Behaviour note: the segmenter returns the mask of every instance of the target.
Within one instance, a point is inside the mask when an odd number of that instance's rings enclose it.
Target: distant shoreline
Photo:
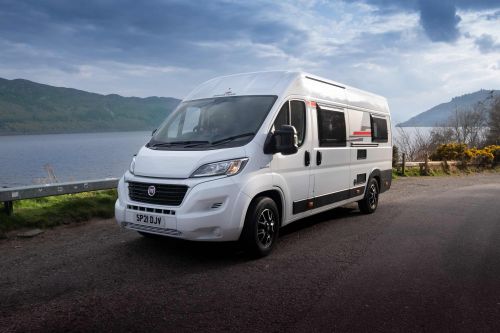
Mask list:
[[[101,130],[93,131],[78,131],[56,132],[36,132],[24,133],[14,132],[10,133],[0,132],[0,137],[13,136],[17,136],[40,135],[49,135],[72,134],[98,134],[113,133],[136,132],[147,132],[152,133],[153,129],[132,129],[128,130],[115,130],[105,131]]]

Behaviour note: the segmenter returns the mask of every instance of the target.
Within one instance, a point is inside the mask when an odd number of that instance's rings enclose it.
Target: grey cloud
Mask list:
[[[457,13],[457,9],[474,10],[489,9],[500,8],[500,4],[498,0],[421,0],[410,0],[406,1],[396,0],[358,0],[379,7],[378,14],[389,14],[398,11],[415,11],[419,12],[420,18],[420,24],[431,41],[438,42],[454,42],[459,36],[458,24],[461,20]],[[500,15],[497,11],[495,14],[490,16],[489,19],[496,20]]]
[[[489,14],[485,15],[485,17],[487,20],[492,21],[500,20],[500,10],[497,11],[492,14]]]
[[[456,8],[453,1],[445,0],[438,1],[432,0],[419,0],[418,4],[420,12],[420,22],[428,37],[435,42],[454,42],[459,36],[459,32],[457,26],[461,19],[456,13]]]
[[[192,52],[192,43],[198,41],[218,41],[246,39],[259,43],[273,43],[288,39],[302,32],[286,23],[270,19],[265,19],[260,15],[263,9],[261,5],[250,2],[237,3],[224,1],[194,2],[167,0],[154,0],[143,2],[130,0],[116,1],[100,1],[96,0],[76,1],[48,0],[44,1],[32,0],[0,0],[0,29],[3,38],[13,42],[22,42],[41,49],[48,49],[60,53],[62,57],[83,61],[87,59],[109,59],[132,62],[137,59],[152,64],[164,64],[195,67],[205,65],[204,54]],[[276,10],[271,3],[267,10]]]
[[[496,52],[500,51],[500,43],[496,43],[496,40],[491,35],[487,34],[483,34],[475,40],[475,44],[479,49],[481,53],[489,53]]]

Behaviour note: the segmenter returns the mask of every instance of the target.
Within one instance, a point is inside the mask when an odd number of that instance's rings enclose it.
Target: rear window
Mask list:
[[[388,132],[387,121],[385,118],[374,116],[372,114],[371,120],[372,118],[372,141],[375,142],[382,142],[380,143],[388,142]]]

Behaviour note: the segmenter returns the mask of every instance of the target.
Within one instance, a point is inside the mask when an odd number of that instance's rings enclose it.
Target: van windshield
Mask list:
[[[158,129],[153,136],[147,147],[154,149],[213,149],[230,146],[240,146],[250,142],[260,127],[278,96],[232,96],[230,97],[219,97],[182,102],[178,107],[164,122]]]

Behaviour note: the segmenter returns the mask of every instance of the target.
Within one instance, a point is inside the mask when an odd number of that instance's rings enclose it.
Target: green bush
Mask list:
[[[450,143],[440,145],[435,152],[431,155],[431,159],[445,161],[454,160],[476,164],[480,166],[485,166],[493,164],[498,164],[500,161],[500,146],[496,145],[488,146],[482,149],[473,148],[469,148],[464,144]]]
[[[486,147],[483,149],[493,155],[493,160],[494,164],[500,164],[500,145],[491,145]]]
[[[470,160],[470,156],[467,152],[468,149],[466,144],[452,143],[447,144],[443,144],[439,146],[435,152],[431,155],[431,159],[433,160],[448,161],[453,160],[466,161]]]
[[[491,164],[493,161],[494,157],[492,153],[484,149],[480,149],[472,148],[466,151],[466,153],[470,161],[481,166],[485,166]]]

